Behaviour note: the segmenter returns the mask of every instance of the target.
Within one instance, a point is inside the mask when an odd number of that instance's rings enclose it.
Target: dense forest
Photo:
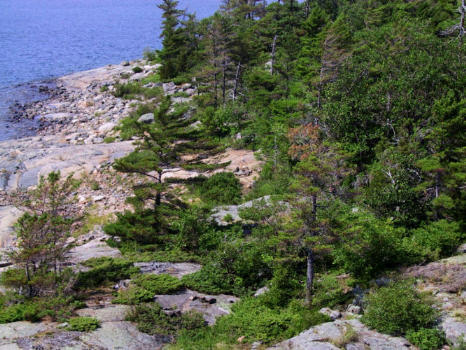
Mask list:
[[[145,54],[147,60],[160,64],[158,72],[142,83],[117,84],[114,95],[123,98],[145,96],[135,111],[118,126],[122,140],[136,139],[136,150],[112,165],[117,172],[137,176],[133,196],[126,199],[134,208],[117,214],[117,219],[104,227],[112,246],[120,248],[124,259],[92,261],[89,271],[78,274],[56,272],[56,261],[63,258],[66,237],[56,232],[68,232],[79,215],[72,210],[63,193],[73,192],[73,179],[59,186],[55,174],[41,183],[29,205],[38,205],[34,198],[50,197],[50,206],[20,219],[17,230],[24,248],[13,257],[18,264],[29,265],[37,251],[30,233],[40,227],[56,237],[54,250],[40,260],[40,269],[26,267],[27,276],[12,269],[3,274],[2,283],[19,289],[26,298],[37,298],[43,289],[51,288],[67,295],[58,303],[77,307],[79,292],[107,281],[115,281],[135,275],[131,289],[117,294],[115,302],[136,305],[130,317],[147,333],[173,335],[173,349],[226,349],[242,343],[273,344],[330,319],[317,311],[324,307],[343,308],[352,303],[364,308],[363,322],[381,332],[406,337],[422,349],[439,349],[444,343],[442,332],[435,327],[438,315],[427,297],[418,293],[411,280],[400,279],[403,267],[426,264],[452,255],[465,239],[466,125],[464,19],[466,7],[457,0],[322,0],[292,1],[224,0],[219,10],[211,17],[200,20],[180,8],[176,0],[162,0],[158,5],[163,11],[163,49]],[[241,298],[230,315],[219,318],[214,326],[206,327],[196,314],[168,318],[156,303],[149,302],[154,294],[164,294],[186,288],[209,294],[231,294]],[[250,189],[244,189],[233,173],[220,171],[213,176],[164,180],[162,175],[167,167],[195,170],[220,170],[226,164],[206,164],[201,160],[229,149],[251,149],[262,163],[262,171]],[[179,280],[167,277],[149,278],[139,274],[130,264],[138,259],[179,262],[189,261],[202,263],[202,269]],[[191,83],[197,93],[190,103],[176,103],[157,88],[142,87],[149,82]],[[211,211],[218,206],[240,204],[253,200],[253,205],[239,210],[239,219],[226,214],[221,223],[212,220]],[[140,116],[153,112],[153,123],[141,122]],[[253,293],[266,286],[266,293],[254,298]],[[391,281],[378,287],[380,278]],[[17,305],[14,311],[27,319]],[[11,320],[3,310],[0,319]]]

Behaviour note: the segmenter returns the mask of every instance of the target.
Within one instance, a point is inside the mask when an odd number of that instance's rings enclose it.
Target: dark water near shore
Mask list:
[[[161,12],[157,7],[159,0],[0,0],[0,140],[15,137],[14,126],[5,121],[9,105],[15,101],[24,102],[44,97],[36,94],[37,90],[28,85],[16,86],[17,84],[60,76],[70,73],[116,63],[141,57],[145,48],[160,48],[161,44],[160,40]],[[213,13],[220,5],[221,0],[180,0],[180,7],[196,13],[199,18],[205,17]]]

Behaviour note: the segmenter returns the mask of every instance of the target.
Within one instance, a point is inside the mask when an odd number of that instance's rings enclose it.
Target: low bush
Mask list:
[[[125,84],[115,84],[115,90],[112,94],[116,97],[123,98],[128,98],[132,96],[133,95],[142,93],[143,89],[138,83],[129,83]]]
[[[143,288],[148,291],[154,295],[169,294],[181,290],[183,287],[183,283],[177,278],[167,274],[151,275],[153,274],[148,274],[144,275],[139,275],[135,277],[132,281],[138,286]]]
[[[457,222],[450,222],[446,220],[440,220],[414,230],[411,233],[411,235],[403,240],[404,248],[410,257],[411,262],[416,263],[428,261],[434,261],[446,256],[450,256],[457,248],[464,239],[464,234],[461,230]]]
[[[152,301],[154,298],[154,293],[147,290],[138,286],[131,286],[127,289],[123,289],[119,290],[117,295],[112,301],[112,303],[117,304],[136,305],[138,304]]]
[[[69,319],[68,324],[67,330],[72,331],[84,332],[88,332],[96,330],[100,325],[100,321],[94,318],[90,317],[77,317]]]
[[[142,332],[153,335],[163,335],[172,336],[177,334],[181,330],[194,330],[203,327],[206,323],[201,314],[193,311],[187,313],[181,314],[167,315],[157,303],[145,304],[136,305],[129,313],[126,319],[132,322],[136,322],[138,329]]]
[[[317,307],[329,307],[331,308],[346,303],[349,299],[353,297],[350,286],[352,284],[352,280],[348,278],[340,278],[336,272],[334,273],[324,274],[317,279],[315,284],[312,304]]]
[[[389,286],[378,289],[367,297],[367,306],[362,321],[370,327],[384,333],[399,336],[413,331],[417,331],[423,328],[431,328],[438,317],[438,312],[433,307],[432,301],[426,296],[416,291],[414,287],[406,282],[391,283]]]
[[[135,73],[139,73],[143,72],[143,69],[141,67],[137,66],[133,68],[132,67],[132,71]]]
[[[134,267],[132,263],[124,259],[118,258],[100,257],[102,258],[92,258],[83,263],[83,265],[92,268],[88,271],[79,273],[77,278],[76,287],[79,288],[90,288],[97,287],[109,282],[115,282],[120,280],[127,279],[132,275],[139,272],[139,268]]]
[[[26,320],[27,321],[36,322],[46,316],[56,321],[62,322],[71,316],[73,311],[85,305],[82,302],[77,300],[72,296],[59,296],[51,298],[35,298],[24,301],[22,297],[18,296],[16,302],[9,305],[5,304],[0,310],[0,323],[7,323]]]
[[[407,333],[406,337],[411,343],[415,345],[421,350],[437,350],[441,348],[446,342],[445,338],[445,334],[441,331],[437,329],[430,329],[422,328],[417,331],[411,331]]]
[[[177,349],[205,349],[216,348],[216,344],[224,344],[225,348],[229,348],[226,344],[237,345],[239,337],[244,337],[243,343],[250,343],[258,341],[268,344],[292,337],[304,330],[310,327],[321,323],[330,321],[329,317],[316,311],[305,308],[301,302],[295,301],[291,302],[287,308],[270,308],[264,305],[261,297],[257,298],[245,298],[233,306],[230,314],[219,318],[214,326],[194,331],[185,331],[181,332],[176,343],[172,348]]]
[[[199,189],[201,198],[203,200],[206,202],[210,202],[214,204],[233,204],[238,203],[241,198],[241,185],[238,179],[230,172],[222,172],[213,175],[201,184]]]
[[[114,143],[116,141],[116,137],[115,137],[107,136],[109,137],[105,137],[103,141],[103,142],[108,144],[110,143]]]

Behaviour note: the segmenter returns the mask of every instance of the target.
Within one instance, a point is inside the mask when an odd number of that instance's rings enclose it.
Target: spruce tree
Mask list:
[[[180,73],[185,71],[187,58],[186,48],[188,44],[188,38],[185,32],[181,26],[180,17],[185,13],[177,8],[179,2],[175,0],[162,0],[162,3],[157,6],[163,11],[162,33],[161,34],[163,49],[158,53],[162,61],[162,66],[159,71],[162,79],[170,79],[175,77]]]

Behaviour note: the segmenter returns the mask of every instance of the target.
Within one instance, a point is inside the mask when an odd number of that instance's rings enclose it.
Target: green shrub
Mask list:
[[[29,303],[25,304],[15,304],[7,307],[3,307],[0,311],[0,324],[26,320],[31,321],[38,321],[39,319],[37,316],[38,312],[37,307]]]
[[[153,275],[151,274],[144,275],[139,275],[134,278],[133,281],[136,285],[145,289],[154,295],[169,294],[178,291],[183,288],[183,285],[179,279],[170,275],[166,274]]]
[[[94,318],[90,317],[75,317],[68,320],[69,325],[66,330],[73,331],[84,332],[88,332],[96,330],[100,325],[100,321]]]
[[[411,331],[406,334],[406,338],[413,344],[417,346],[421,350],[438,350],[444,345],[446,341],[444,332],[437,329],[430,329],[422,328],[417,331]]]
[[[130,95],[138,94],[142,92],[143,88],[137,83],[128,83],[126,84],[115,84],[115,90],[113,93],[115,97],[123,98],[127,98],[132,96]]]
[[[352,288],[349,288],[349,284],[353,281],[350,280],[338,278],[338,273],[331,273],[329,274],[325,274],[318,278],[315,284],[313,297],[312,302],[316,307],[328,307],[332,308],[338,305],[341,305],[348,301],[352,296],[350,292]]]
[[[356,278],[368,280],[375,277],[386,270],[394,268],[406,262],[404,259],[406,258],[401,242],[405,232],[403,229],[395,227],[391,222],[378,219],[373,214],[362,211],[355,213],[350,213],[339,219],[344,230],[343,239],[343,243],[334,250],[334,258],[336,263],[341,264],[344,270],[352,273]]]
[[[237,338],[244,336],[244,343],[251,343],[255,341],[260,341],[267,344],[274,343],[284,339],[292,337],[298,334],[302,331],[310,327],[321,323],[330,321],[329,317],[314,310],[307,309],[301,302],[295,301],[291,302],[287,308],[270,308],[263,304],[262,297],[254,298],[248,297],[233,305],[230,314],[219,318],[214,326],[194,331],[182,331],[174,348],[179,349],[215,349],[217,344],[225,344],[238,345]]]
[[[131,275],[139,272],[139,268],[133,266],[133,263],[121,258],[116,258],[103,257],[99,258],[92,258],[83,263],[84,266],[92,268],[88,271],[79,273],[78,275],[76,284],[77,288],[90,288],[97,287],[105,283],[118,281],[129,278]]]
[[[167,315],[160,306],[159,304],[155,303],[151,304],[144,304],[136,305],[128,314],[126,319],[129,321],[136,322],[138,329],[142,332],[153,335],[176,335],[181,329],[190,330],[199,329],[205,325],[205,322],[201,314],[193,311],[183,314]]]
[[[105,92],[109,90],[109,87],[107,85],[103,85],[100,89],[100,92]]]
[[[383,287],[370,294],[367,298],[367,307],[363,316],[362,321],[370,327],[375,329],[381,332],[393,335],[402,335],[412,331],[416,331],[422,328],[430,328],[434,323],[438,317],[438,313],[433,307],[432,301],[425,296],[416,291],[413,286],[405,282],[393,283],[387,287]]]
[[[154,62],[158,60],[158,56],[157,51],[148,49],[146,49],[145,51],[144,49],[143,55],[144,59],[145,59],[151,62]]]
[[[464,234],[460,229],[458,222],[449,222],[446,220],[440,220],[423,227],[413,230],[410,237],[408,237],[403,240],[403,244],[405,249],[411,257],[411,261],[414,263],[426,261],[432,261],[437,260],[443,257],[450,256],[457,248],[464,238]]]
[[[241,197],[241,185],[238,179],[230,172],[223,172],[215,174],[203,182],[200,186],[200,195],[202,200],[216,204],[231,204],[238,203]]]
[[[135,305],[146,302],[151,302],[154,298],[154,293],[147,290],[138,286],[131,286],[127,289],[121,290],[118,291],[118,295],[112,300],[112,303],[117,304]]]
[[[111,143],[115,142],[116,141],[116,137],[115,137],[107,136],[109,137],[105,137],[103,141],[103,142],[108,144]]]
[[[265,259],[266,250],[263,245],[253,242],[245,242],[239,239],[233,240],[235,241],[223,243],[214,250],[209,256],[205,257],[203,266],[201,270],[193,274],[183,276],[182,280],[187,287],[204,293],[213,294],[218,294],[222,293],[239,295],[243,295],[262,286],[265,280],[271,278],[271,269],[270,264]],[[234,226],[232,229],[217,233],[232,238],[238,235]],[[208,250],[207,241],[201,240],[202,248]],[[211,231],[205,239],[213,238],[212,235],[218,235]]]
[[[5,304],[0,309],[0,323],[7,323],[26,320],[27,321],[36,322],[46,316],[50,317],[54,320],[62,321],[70,317],[73,311],[78,308],[83,306],[82,302],[78,301],[72,296],[62,296],[42,298],[35,298],[26,300],[18,295],[16,300],[12,300],[9,306],[5,299]]]
[[[143,69],[141,67],[137,66],[133,68],[132,67],[132,71],[135,73],[139,73],[143,72]]]

